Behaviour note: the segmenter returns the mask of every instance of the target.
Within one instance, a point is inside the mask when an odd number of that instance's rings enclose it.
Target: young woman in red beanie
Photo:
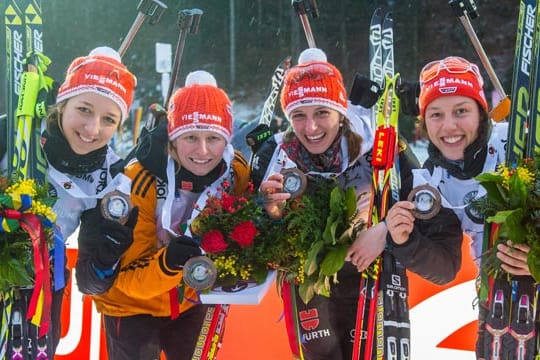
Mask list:
[[[108,144],[120,125],[127,117],[137,79],[121,62],[119,54],[113,49],[106,47],[100,47],[93,50],[89,55],[75,59],[68,68],[65,79],[59,89],[55,104],[50,109],[43,127],[41,143],[48,164],[47,173],[50,195],[57,198],[52,210],[57,214],[53,262],[54,272],[52,288],[50,321],[48,334],[36,341],[33,335],[26,333],[31,327],[24,327],[23,342],[20,347],[26,353],[20,354],[21,358],[53,359],[60,337],[60,316],[65,283],[69,276],[64,269],[65,259],[64,242],[76,231],[80,221],[90,209],[94,209],[101,198],[112,190],[121,189],[129,193],[131,180],[112,168],[121,159],[109,148]],[[123,244],[130,243],[131,229],[127,226],[103,220],[99,229],[115,235],[115,245],[102,236],[92,239],[95,247],[107,247],[110,253],[121,253]],[[49,320],[44,308],[41,327]],[[16,351],[9,342],[8,349],[15,357]],[[34,349],[31,354],[26,352],[27,349]],[[46,304],[48,295],[43,297]]]
[[[164,153],[166,168],[156,172],[144,167],[138,160],[127,165],[125,172],[132,180],[131,201],[139,210],[138,220],[134,230],[134,242],[121,258],[118,267],[119,271],[111,288],[106,292],[92,296],[98,310],[103,314],[106,331],[108,355],[110,360],[158,359],[162,350],[169,360],[192,359],[207,307],[201,304],[196,291],[182,282],[183,266],[188,259],[201,253],[199,246],[189,237],[189,224],[204,206],[209,194],[218,194],[224,181],[229,182],[236,194],[247,190],[249,178],[249,167],[240,153],[235,152],[230,142],[233,126],[232,105],[226,93],[217,86],[215,78],[205,71],[196,71],[188,75],[185,86],[177,90],[170,99],[168,111],[168,155]]]
[[[420,74],[419,119],[422,128],[429,138],[428,152],[429,156],[424,165],[425,170],[416,170],[415,185],[426,183],[438,188],[442,196],[443,206],[453,209],[461,221],[462,228],[471,238],[471,254],[479,266],[482,254],[484,219],[471,209],[470,202],[486,195],[486,190],[473,178],[482,173],[495,171],[498,165],[505,163],[505,150],[508,127],[508,123],[493,123],[489,117],[487,101],[483,89],[483,80],[478,66],[461,57],[450,56],[440,60],[433,61],[424,66]],[[497,256],[502,262],[501,269],[515,276],[522,292],[534,293],[534,286],[526,260],[529,249],[525,244],[512,244],[510,240],[507,244],[499,244],[497,248]],[[486,354],[493,352],[492,335],[486,330],[484,323],[488,311],[487,304],[480,302],[480,329],[476,352],[479,359],[492,358]],[[513,353],[517,350],[504,347],[504,353],[499,354],[500,358],[506,358],[506,352]],[[512,291],[509,285],[506,290]],[[528,287],[528,291],[523,288]]]
[[[358,195],[357,210],[357,221],[368,222],[372,175],[370,159],[373,138],[368,112],[347,102],[347,97],[340,71],[327,61],[325,55],[320,49],[308,49],[301,54],[298,65],[290,69],[286,74],[281,95],[282,108],[292,127],[287,131],[276,135],[264,144],[254,158],[253,177],[258,184],[261,180],[260,191],[266,194],[267,202],[265,206],[270,217],[281,218],[284,205],[291,194],[283,192],[283,176],[279,172],[284,168],[296,167],[310,177],[325,178],[334,178],[342,188],[354,187]],[[290,334],[295,332],[292,323],[302,323],[303,314],[310,314],[310,327],[299,326],[300,339],[291,339],[291,346],[294,353],[302,355],[304,359],[351,359],[352,355],[361,272],[366,269],[386,247],[403,265],[434,283],[443,284],[453,280],[461,263],[461,231],[457,217],[449,210],[444,208],[430,220],[415,219],[411,211],[415,205],[407,201],[400,201],[390,208],[384,221],[362,232],[348,250],[345,264],[337,275],[338,283],[333,284],[330,296],[315,295],[306,305],[299,297],[297,284],[290,284],[290,291],[296,292],[296,304],[290,307],[291,298],[284,296],[285,309],[296,309],[285,314]],[[400,148],[401,198],[407,198],[412,186],[411,169],[419,166],[404,143]],[[316,183],[308,181],[307,191]]]

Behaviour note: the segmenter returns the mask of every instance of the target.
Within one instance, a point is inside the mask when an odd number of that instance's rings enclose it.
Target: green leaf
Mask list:
[[[338,215],[342,212],[343,204],[343,194],[342,190],[338,187],[337,186],[332,189],[332,190],[330,194],[330,200],[329,205],[331,213],[335,213],[333,214]]]
[[[315,295],[314,286],[315,285],[305,282],[299,285],[299,293],[300,297],[304,303],[305,304],[309,303],[309,302],[313,297]]]
[[[345,192],[344,199],[344,203],[346,210],[346,215],[347,219],[348,219],[352,218],[355,214],[357,209],[356,210],[357,204],[357,196],[354,187],[348,187],[346,191]],[[359,196],[363,196],[366,194],[362,194]]]
[[[484,173],[474,178],[479,181],[485,189],[488,197],[493,204],[500,208],[506,207],[506,203],[507,191],[500,185],[504,181],[504,177],[491,173]]]
[[[330,244],[335,244],[336,240],[336,232],[338,227],[340,223],[339,218],[338,220],[334,220],[329,217],[327,220],[327,222],[323,235],[323,239],[325,243]]]
[[[264,267],[260,267],[258,266],[253,269],[252,274],[253,279],[259,284],[263,283],[265,281],[268,274],[268,269]]]
[[[312,244],[312,245],[308,254],[305,265],[304,266],[304,270],[305,272],[308,276],[314,274],[318,267],[318,257],[319,253],[323,247],[323,242],[321,241],[317,241]]]
[[[504,177],[501,175],[493,173],[487,172],[485,172],[475,177],[475,179],[484,185],[484,183],[501,183],[504,181]]]
[[[347,245],[340,245],[333,248],[327,253],[325,257],[321,263],[321,267],[320,274],[327,276],[331,276],[336,273],[343,267],[348,247]]]
[[[507,216],[506,221],[501,225],[506,229],[508,234],[508,238],[514,242],[512,243],[520,244],[525,242],[525,238],[526,230],[522,223],[524,214],[522,209],[517,209],[512,212]]]
[[[532,276],[536,282],[540,282],[540,255],[538,249],[539,248],[532,248],[527,257],[527,264],[531,273]]]
[[[494,216],[491,216],[486,219],[487,222],[494,222],[498,224],[502,224],[506,222],[508,217],[510,216],[517,211],[519,211],[522,209],[516,209],[512,210],[505,210],[497,212]]]

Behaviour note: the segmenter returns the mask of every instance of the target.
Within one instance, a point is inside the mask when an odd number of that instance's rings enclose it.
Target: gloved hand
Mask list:
[[[400,105],[402,113],[408,115],[414,116],[418,116],[419,114],[418,98],[420,93],[420,86],[419,82],[408,82],[402,81],[398,86],[397,90],[397,94],[400,99]]]
[[[349,93],[349,99],[353,105],[359,105],[365,108],[371,108],[377,101],[382,94],[383,90],[379,86],[378,84],[374,82],[362,75],[357,73],[355,76],[353,84],[351,89]]]
[[[129,247],[133,241],[133,229],[136,224],[138,216],[138,207],[134,207],[130,213],[124,226],[116,221],[107,219],[102,216],[100,209],[100,203],[95,208],[87,210],[82,214],[78,240],[79,250],[92,254],[94,266],[99,269],[104,271],[109,270],[115,265],[120,257]]]
[[[178,237],[174,239],[169,243],[165,252],[165,262],[167,266],[171,269],[181,269],[186,261],[190,258],[196,256],[202,255],[200,247],[196,244],[192,238],[183,235]]]

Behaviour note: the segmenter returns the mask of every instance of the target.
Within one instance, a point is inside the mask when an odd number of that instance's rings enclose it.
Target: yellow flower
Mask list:
[[[32,208],[27,211],[33,213],[35,213],[34,214],[43,216],[52,222],[56,222],[56,213],[49,207],[37,200],[36,200],[32,202]]]
[[[6,193],[14,197],[20,197],[20,195],[29,195],[33,197],[37,195],[36,188],[35,179],[26,179],[17,182],[10,186],[6,189]]]
[[[533,173],[527,168],[522,167],[518,167],[516,170],[518,176],[525,185],[529,185],[533,183],[534,183],[535,179],[534,173]]]
[[[509,180],[512,174],[511,170],[502,164],[498,166],[497,169],[496,173],[500,175],[504,178],[502,185],[507,189],[509,188]]]

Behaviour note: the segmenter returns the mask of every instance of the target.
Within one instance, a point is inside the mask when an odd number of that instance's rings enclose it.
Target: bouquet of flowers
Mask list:
[[[288,204],[284,221],[285,230],[276,235],[277,239],[273,241],[286,248],[285,257],[278,260],[281,278],[299,283],[299,295],[306,304],[315,295],[330,296],[331,280],[337,282],[337,272],[343,267],[347,251],[365,225],[364,223],[355,223],[357,196],[353,188],[341,189],[334,180],[317,181],[311,193],[306,193]]]
[[[249,184],[247,191],[241,195],[232,194],[229,183],[225,180],[217,195],[209,195],[203,209],[195,209],[201,212],[191,224],[191,231],[194,236],[200,238],[202,248],[215,263],[218,273],[217,285],[230,286],[240,281],[253,280],[259,284],[265,280],[271,264],[279,255],[280,248],[272,245],[269,235],[276,224],[267,217],[261,202],[252,184]]]
[[[48,257],[48,246],[52,244],[53,234],[52,226],[56,220],[56,215],[52,209],[55,199],[48,196],[47,186],[38,185],[33,179],[17,180],[0,176],[0,293],[7,291],[12,287],[33,285],[35,280],[35,271],[33,262],[36,258],[33,254],[37,246],[47,254],[42,254]],[[44,240],[44,244],[38,243]]]
[[[494,249],[499,242],[503,242],[509,239],[515,244],[527,244],[530,248],[527,260],[528,265],[535,280],[540,282],[540,155],[533,159],[525,159],[519,162],[515,167],[499,166],[496,172],[481,174],[476,178],[487,191],[487,196],[473,203],[473,208],[486,216],[486,222],[491,223],[492,236],[495,240]],[[495,256],[495,251],[489,250],[483,262],[483,266],[490,276],[497,277],[502,275],[499,259]]]
[[[352,223],[356,213],[357,196],[353,188],[342,190],[334,180],[317,182],[312,191],[288,202],[283,220],[272,220],[266,215],[263,205],[264,199],[260,198],[251,184],[246,192],[239,196],[231,194],[230,186],[227,182],[223,183],[218,194],[208,196],[205,206],[191,224],[191,233],[201,239],[201,246],[216,265],[218,273],[218,286],[231,286],[240,281],[253,280],[257,283],[263,283],[270,268],[279,270],[280,279],[297,282],[300,287],[300,296],[306,304],[315,294],[329,296],[331,279],[337,281],[336,274],[344,264],[347,250],[363,227],[363,223],[358,224]]]

